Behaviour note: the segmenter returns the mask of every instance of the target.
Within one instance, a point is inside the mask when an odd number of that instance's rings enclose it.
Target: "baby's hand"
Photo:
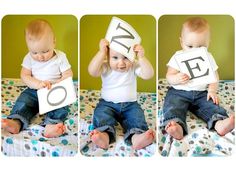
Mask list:
[[[144,57],[144,53],[145,53],[144,49],[141,45],[137,44],[136,44],[133,49],[136,54],[138,58],[143,58]]]
[[[211,99],[212,99],[213,103],[217,104],[218,106],[219,102],[219,99],[215,91],[208,91],[207,97],[207,101]]]
[[[186,84],[189,80],[190,78],[187,74],[181,73],[180,72],[176,74],[177,83],[180,84]]]
[[[51,89],[51,85],[52,85],[50,81],[44,80],[46,81],[41,81],[39,85],[39,90],[41,88],[45,88],[45,87],[49,89]]]
[[[99,50],[104,53],[107,53],[108,49],[109,43],[106,39],[101,39],[99,45]]]

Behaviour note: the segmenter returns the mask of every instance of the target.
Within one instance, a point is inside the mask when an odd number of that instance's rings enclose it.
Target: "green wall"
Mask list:
[[[25,28],[30,21],[38,18],[47,20],[52,26],[55,33],[56,39],[56,48],[66,53],[69,61],[72,66],[73,73],[74,75],[74,79],[78,79],[78,22],[75,16],[69,15],[6,15],[2,20],[2,77],[9,78],[20,78],[21,64],[25,55],[28,53],[28,50],[25,42],[24,31]]]
[[[88,71],[88,67],[89,63],[99,49],[99,42],[101,38],[104,38],[109,24],[113,15],[86,15],[81,18],[80,23],[80,84],[82,89],[94,89],[101,90],[101,77],[95,78],[89,75]],[[154,17],[147,15],[114,15],[124,20],[130,24],[138,33],[142,39],[141,43],[145,50],[145,55],[153,65],[154,69],[156,68],[156,22]],[[144,80],[138,79],[138,91],[149,92],[156,92],[156,81],[155,76],[149,80]]]
[[[220,79],[229,80],[234,80],[234,37],[234,20],[231,16],[227,15],[197,15],[204,18],[209,22],[211,30],[211,38],[210,45],[208,51],[212,54],[215,59],[217,64],[219,67],[218,71],[219,73]],[[166,65],[171,57],[176,51],[181,49],[179,40],[181,28],[184,21],[188,18],[193,16],[187,15],[165,15],[159,18],[158,25],[158,78],[165,78],[165,76],[167,69]]]

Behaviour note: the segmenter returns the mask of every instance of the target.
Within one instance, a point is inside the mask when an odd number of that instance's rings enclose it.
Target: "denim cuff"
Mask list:
[[[111,126],[107,125],[106,125],[104,126],[103,126],[95,128],[97,130],[101,132],[105,132],[108,133],[109,137],[109,144],[113,143],[114,141],[115,143],[116,131],[115,133],[115,128]]]
[[[21,122],[21,126],[20,131],[24,130],[24,129],[28,128],[29,123],[28,120],[21,116],[22,115],[16,114],[12,114],[10,115],[6,118],[11,119],[17,119]]]
[[[213,118],[207,122],[207,125],[208,129],[214,129],[215,123],[219,120],[223,120],[229,117],[227,116],[226,116],[219,114],[215,114],[211,117]]]
[[[134,134],[141,134],[147,131],[145,130],[144,130],[137,128],[133,128],[131,129],[125,133],[124,138],[125,143],[129,145],[132,145],[132,143],[131,139]]]
[[[184,123],[181,119],[174,117],[172,118],[165,119],[162,123],[161,121],[160,127],[165,127],[170,121],[174,121],[178,123],[183,129],[183,134],[184,136],[188,134],[188,131],[186,123]]]
[[[53,124],[62,123],[65,121],[59,119],[55,119],[45,118],[45,120],[39,125],[44,126],[45,126],[49,124]]]

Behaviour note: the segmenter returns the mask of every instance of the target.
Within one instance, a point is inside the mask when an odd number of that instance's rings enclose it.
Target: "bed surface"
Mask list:
[[[122,129],[120,125],[116,127],[116,142],[111,144],[110,145],[108,150],[104,150],[99,148],[95,145],[89,141],[89,131],[93,130],[92,119],[93,112],[100,97],[100,91],[94,90],[80,90],[80,146],[81,154],[87,156],[142,156],[147,157],[152,156],[155,152],[156,147],[156,143],[154,143],[141,150],[134,150],[129,146],[124,143],[123,134],[124,136]],[[138,93],[138,102],[144,110],[145,115],[149,128],[156,130],[156,93]]]
[[[18,134],[11,134],[3,130],[2,129],[1,136],[1,150],[5,156],[51,156],[55,157],[60,156],[73,156],[77,154],[78,144],[78,126],[77,128],[78,122],[78,102],[74,102],[76,103],[69,105],[69,114],[65,122],[66,128],[67,128],[66,133],[61,136],[57,138],[46,138],[42,136],[44,128],[39,125],[42,121],[45,115],[37,115],[32,121],[28,129],[22,131]],[[2,113],[1,117],[5,118],[9,115],[12,108],[14,104],[16,99],[19,95],[26,87],[19,79],[2,79],[1,93],[2,97]],[[74,85],[78,93],[77,82],[74,82]]]
[[[222,137],[217,134],[216,131],[206,129],[206,123],[192,114],[193,113],[188,112],[186,122],[187,120],[188,129],[189,133],[181,140],[176,140],[169,136],[165,131],[163,127],[158,127],[158,152],[163,156],[229,156],[235,153],[235,129],[229,133]],[[219,82],[218,95],[220,99],[220,105],[226,109],[230,113],[234,112],[235,96],[234,91],[235,89],[234,82],[230,81],[223,81]],[[163,119],[162,106],[163,106],[166,93],[169,86],[165,79],[159,79],[158,90],[158,125]]]

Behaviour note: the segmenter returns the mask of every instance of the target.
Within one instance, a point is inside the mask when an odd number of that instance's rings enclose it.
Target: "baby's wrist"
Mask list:
[[[212,89],[208,90],[208,93],[217,93],[217,90],[210,90]]]

